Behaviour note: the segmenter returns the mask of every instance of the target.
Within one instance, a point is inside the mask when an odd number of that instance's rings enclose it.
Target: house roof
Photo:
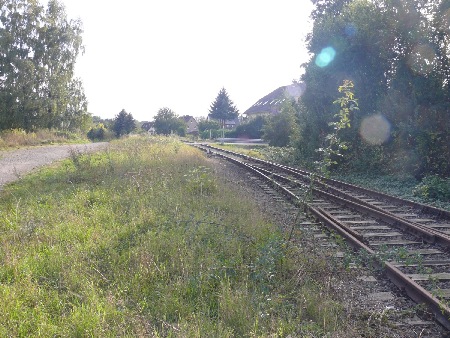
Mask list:
[[[144,121],[141,126],[141,128],[147,131],[151,129],[152,128],[154,128],[154,121],[150,122],[146,121]]]
[[[190,121],[192,118],[195,122],[196,121],[194,117],[193,116],[185,115],[180,117],[186,122],[186,123]]]
[[[304,83],[296,83],[289,85],[280,87],[260,99],[248,109],[243,113],[248,116],[250,115],[263,114],[278,114],[281,106],[283,102],[287,99],[291,99],[293,98],[298,99],[304,91],[305,87]]]

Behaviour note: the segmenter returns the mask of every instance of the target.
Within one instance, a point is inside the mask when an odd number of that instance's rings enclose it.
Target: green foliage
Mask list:
[[[154,126],[157,134],[165,135],[169,135],[174,133],[180,136],[184,136],[186,132],[186,128],[187,128],[185,123],[175,112],[170,109],[165,107],[158,110],[158,112],[154,120]]]
[[[257,117],[244,122],[237,126],[235,130],[231,133],[229,137],[245,138],[254,139],[261,139],[263,136],[263,128],[266,122],[266,118],[262,116],[257,116]]]
[[[280,110],[280,113],[269,117],[262,128],[263,135],[263,139],[269,142],[270,146],[284,147],[293,144],[298,136],[299,133],[297,117],[299,113],[299,107],[296,102],[292,101],[286,100]]]
[[[216,139],[220,137],[221,137],[222,133],[221,129],[210,129],[202,132],[200,132],[200,135],[201,139]]]
[[[311,17],[315,20],[312,33],[307,37],[308,49],[314,57],[305,66],[305,72],[301,79],[306,83],[306,90],[301,99],[306,109],[300,120],[301,142],[298,146],[300,158],[315,160],[312,150],[322,146],[329,131],[329,123],[333,119],[331,102],[336,95],[335,89],[345,79],[351,79],[358,89],[359,107],[363,113],[354,118],[353,125],[340,136],[348,145],[346,160],[339,164],[351,167],[353,163],[358,163],[358,169],[382,168],[388,172],[393,173],[400,157],[409,160],[408,166],[401,169],[420,177],[435,174],[446,177],[450,171],[449,127],[450,93],[450,62],[448,50],[450,35],[448,28],[448,2],[416,0],[398,1],[331,0],[327,1],[316,1],[316,8]],[[378,142],[372,143],[362,136],[363,122],[374,116],[380,116],[386,121],[384,125],[386,135]],[[372,124],[371,131],[380,127]]]
[[[358,109],[358,100],[354,98],[354,95],[352,91],[354,86],[353,82],[349,80],[344,80],[343,84],[337,90],[344,95],[333,102],[335,104],[339,105],[340,107],[339,113],[334,116],[338,118],[338,121],[329,123],[329,125],[333,127],[334,132],[326,136],[325,139],[327,143],[326,147],[320,148],[318,150],[322,155],[322,159],[318,162],[319,170],[323,173],[328,175],[331,167],[338,164],[337,159],[343,156],[342,152],[348,149],[348,143],[341,140],[340,135],[344,129],[351,128],[351,113]]]
[[[199,196],[209,195],[217,191],[217,185],[214,179],[211,174],[211,170],[207,167],[203,166],[198,167],[193,169],[189,171],[186,175],[186,188],[194,194],[201,195]]]
[[[2,148],[26,146],[32,146],[48,144],[65,143],[79,143],[85,141],[84,137],[78,133],[67,131],[39,129],[34,132],[27,132],[22,129],[13,129],[0,132],[0,149]]]
[[[0,130],[21,128],[27,131],[34,131],[38,129],[61,129],[73,131],[80,130],[86,131],[89,124],[89,115],[87,111],[87,102],[81,81],[74,77],[74,68],[78,54],[83,51],[81,34],[83,25],[77,20],[68,20],[63,4],[56,0],[49,0],[46,11],[37,1],[19,0],[7,0],[2,2],[0,9],[0,84]]]
[[[220,124],[216,121],[203,118],[203,119],[200,120],[198,124],[199,131],[202,132],[212,130],[216,130],[220,129]]]
[[[116,137],[120,137],[121,136],[130,134],[136,127],[136,122],[133,117],[131,113],[127,113],[123,108],[120,113],[116,115],[113,121],[113,126],[112,130],[114,131]]]
[[[265,144],[245,144],[237,143],[233,144],[229,143],[230,144],[217,144],[216,146],[220,148],[229,150],[250,156],[262,159],[266,159],[266,158],[263,154],[263,153],[267,147],[268,148]],[[281,148],[270,147],[269,148],[275,149],[279,149]]]
[[[219,92],[216,98],[210,107],[208,117],[220,121],[222,128],[224,123],[227,120],[232,120],[238,117],[239,113],[238,109],[235,106],[233,102],[229,97],[228,93],[226,91],[223,87]]]
[[[337,16],[341,14],[343,9],[348,3],[353,0],[332,0],[334,1],[326,0],[311,0],[315,6],[311,16],[314,20],[318,20],[323,19],[324,16],[328,16],[330,15]]]
[[[87,134],[87,137],[92,141],[101,141],[105,139],[106,130],[105,126],[102,123],[98,123],[96,126],[91,128]]]
[[[104,119],[98,116],[93,116],[92,119],[92,123],[96,124],[100,124],[100,123],[104,125],[106,129],[111,130],[112,130],[114,123],[113,119]]]
[[[438,176],[434,175],[432,176],[428,176],[424,178],[421,182],[414,190],[414,195],[422,197],[428,199],[435,199],[443,201],[450,201],[450,178],[444,179]]]
[[[201,138],[204,139],[212,139],[220,137],[220,125],[221,124],[216,121],[205,118],[201,118],[203,119],[199,119],[198,123],[199,133]]]
[[[423,197],[418,186],[421,186],[420,181],[410,174],[404,173],[396,175],[390,174],[385,174],[380,170],[376,170],[369,172],[358,172],[358,173],[346,171],[336,171],[331,174],[333,178],[354,184],[364,186],[368,188],[380,191],[398,197],[432,205],[443,209],[450,210],[450,200],[441,200],[433,199],[430,197]]]
[[[277,225],[269,223],[248,195],[227,185],[217,177],[202,153],[171,138],[136,138],[113,141],[106,151],[89,154],[72,153],[69,160],[26,177],[21,182],[7,186],[0,194],[0,295],[0,336],[93,336],[97,337],[134,336],[226,337],[310,336],[335,332],[344,326],[342,308],[334,299],[324,282],[333,276],[324,261],[309,257],[299,248],[287,248]]]
[[[293,165],[298,163],[297,153],[297,149],[293,147],[274,147],[268,146],[270,147],[265,147],[260,149],[259,151],[263,156],[266,159],[271,161],[288,165]]]

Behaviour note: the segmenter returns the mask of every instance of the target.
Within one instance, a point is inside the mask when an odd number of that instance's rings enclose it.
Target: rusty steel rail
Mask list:
[[[326,185],[328,189],[338,190],[332,186],[345,188],[363,193],[373,197],[380,198],[391,202],[400,203],[403,205],[413,207],[425,213],[428,213],[434,215],[443,219],[450,220],[450,211],[445,210],[421,203],[408,200],[393,196],[374,190],[365,188],[348,183],[325,177],[320,175],[316,175],[317,180],[315,181]],[[299,175],[304,179],[309,180],[312,173],[298,168],[295,168],[268,161],[242,154],[205,144],[202,144],[202,146],[219,151],[227,153],[234,156],[240,157],[253,162],[265,165],[273,166],[281,170],[283,170],[293,175]]]
[[[364,243],[341,227],[333,218],[331,218],[319,208],[308,206],[309,212],[317,219],[335,231],[347,241],[354,249],[366,251],[373,259],[376,264],[383,266],[387,276],[395,285],[406,292],[410,298],[414,300],[418,304],[422,303],[427,305],[429,309],[435,316],[436,320],[448,330],[450,330],[450,308],[445,304],[441,302],[433,295],[411,279],[392,264],[388,262],[379,262],[375,260],[376,253]]]
[[[348,205],[352,202],[356,203],[356,208],[361,212],[361,206],[365,206],[371,210],[370,213],[374,216],[392,225],[397,226],[410,233],[417,236],[421,236],[428,241],[432,243],[438,243],[450,249],[450,235],[434,229],[425,226],[412,220],[408,220],[397,216],[391,212],[378,207],[342,191],[324,182],[326,182],[349,189],[387,200],[393,202],[417,208],[425,212],[429,212],[444,219],[450,219],[450,212],[430,206],[406,200],[379,192],[331,179],[318,175],[313,183],[323,189],[315,189],[316,193],[323,196],[328,192],[332,194],[331,198],[335,200],[337,196],[342,197],[341,202]],[[311,173],[303,170],[286,166],[276,163],[259,159],[246,155],[208,145],[201,145],[215,151],[225,153],[267,166],[276,168],[296,177],[310,182]],[[259,168],[262,172],[265,169]]]
[[[357,251],[363,250],[371,256],[375,264],[380,265],[383,267],[389,279],[398,287],[406,292],[411,299],[418,303],[424,303],[434,315],[437,321],[448,330],[450,330],[450,308],[417,283],[410,278],[391,263],[378,261],[376,257],[376,252],[369,247],[364,241],[364,237],[354,231],[343,223],[337,220],[330,214],[320,207],[315,207],[311,204],[301,200],[300,198],[274,179],[274,177],[285,183],[293,183],[293,181],[285,177],[251,165],[232,157],[225,155],[219,152],[235,154],[235,153],[217,148],[214,154],[231,162],[249,171],[267,182],[276,190],[283,194],[291,201],[296,204],[302,204],[306,211],[326,226],[334,231],[346,240],[349,245]],[[378,210],[372,206],[360,204],[355,201],[348,200],[325,191],[315,189],[317,194],[326,199],[349,205],[360,212],[370,214],[388,223],[407,229],[414,229],[408,231],[423,236],[428,241],[432,243],[448,244],[447,239],[441,239],[434,233],[427,232],[422,227],[415,224],[408,224],[403,219],[390,215],[383,210]],[[304,188],[306,187],[297,182],[298,185]]]
[[[316,188],[313,185],[312,190],[316,195],[342,204],[350,207],[362,213],[370,215],[387,223],[401,228],[405,231],[411,234],[419,237],[430,243],[438,243],[450,249],[450,235],[428,228],[418,223],[412,222],[396,216],[396,215],[358,199],[350,195],[342,193],[342,192],[331,187],[328,190],[335,192],[335,194]],[[267,176],[276,178],[286,183],[294,183],[302,187],[304,186],[300,183],[296,183],[285,177],[262,168],[257,168],[259,171],[264,172]],[[318,182],[313,183],[325,188],[329,188]]]

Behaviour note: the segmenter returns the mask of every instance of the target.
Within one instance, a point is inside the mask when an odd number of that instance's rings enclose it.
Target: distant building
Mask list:
[[[280,113],[281,108],[283,103],[288,99],[293,99],[297,100],[302,94],[304,92],[305,86],[303,83],[295,83],[290,85],[277,88],[277,89],[260,99],[248,109],[243,113],[249,118],[253,118],[259,116],[265,116],[272,115]]]
[[[198,124],[194,117],[187,115],[181,117],[185,123],[187,128],[186,130],[186,134],[191,135],[198,135],[199,133]]]
[[[227,129],[233,129],[237,127],[240,123],[240,118],[239,116],[234,119],[230,120],[225,120],[224,123],[224,128]],[[214,119],[208,116],[207,119],[212,121],[216,121],[220,126],[220,128],[222,128],[220,120]]]
[[[141,128],[146,131],[151,135],[155,135],[156,134],[156,130],[154,124],[154,122],[143,122]]]
[[[233,129],[237,127],[240,123],[239,117],[234,118],[236,119],[229,120],[225,120],[224,125],[225,129]]]

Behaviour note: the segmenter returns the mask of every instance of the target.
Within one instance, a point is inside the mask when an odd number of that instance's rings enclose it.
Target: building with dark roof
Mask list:
[[[141,126],[142,129],[146,131],[151,135],[157,134],[156,133],[155,124],[153,121],[151,122],[144,121]]]
[[[193,116],[185,115],[180,118],[185,122],[186,126],[186,134],[198,135],[199,131],[197,122]]]
[[[249,118],[253,118],[258,116],[262,116],[278,114],[280,112],[283,102],[289,99],[293,99],[297,101],[304,91],[305,87],[304,83],[294,83],[287,86],[283,86],[278,88],[267,95],[260,99],[248,109],[243,113]]]

